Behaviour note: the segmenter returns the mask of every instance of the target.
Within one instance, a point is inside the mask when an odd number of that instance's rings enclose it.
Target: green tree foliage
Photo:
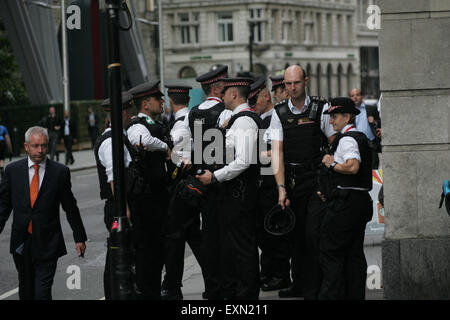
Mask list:
[[[17,63],[7,36],[3,22],[0,19],[0,107],[2,106],[21,105],[29,103],[28,95],[23,82],[21,73],[20,72]]]

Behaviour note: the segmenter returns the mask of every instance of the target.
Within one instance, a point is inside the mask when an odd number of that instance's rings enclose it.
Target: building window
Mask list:
[[[263,11],[260,7],[256,9],[249,9],[250,15],[249,23],[253,28],[254,42],[258,43],[263,41],[263,21],[264,23]]]
[[[191,13],[179,13],[177,16],[177,26],[179,30],[179,37],[181,44],[185,44],[199,43],[199,13]]]
[[[282,41],[286,42],[290,40],[292,35],[291,36],[292,30],[292,15],[290,10],[282,10],[281,13],[282,27],[281,32],[282,30],[282,38],[281,36]]]
[[[218,38],[219,42],[233,42],[233,27],[232,12],[221,12],[217,14],[218,32]]]
[[[195,78],[197,77],[197,73],[196,72],[192,67],[188,66],[186,66],[181,69],[179,73],[179,78],[183,79],[190,78]]]

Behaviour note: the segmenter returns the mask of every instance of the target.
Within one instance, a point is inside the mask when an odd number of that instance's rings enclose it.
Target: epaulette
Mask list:
[[[320,97],[318,96],[310,96],[311,101],[312,100],[316,100],[317,101],[326,104],[324,103],[328,103],[328,100],[321,96]]]
[[[277,103],[276,103],[274,107],[276,107],[282,104],[284,104],[288,103],[288,99],[283,99],[285,100],[282,100]]]

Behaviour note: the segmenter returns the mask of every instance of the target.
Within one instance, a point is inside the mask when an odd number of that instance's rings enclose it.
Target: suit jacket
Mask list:
[[[32,258],[38,260],[57,259],[67,253],[60,222],[60,203],[66,213],[67,219],[73,232],[74,242],[85,242],[87,238],[78,207],[71,189],[70,171],[67,167],[47,158],[45,173],[35,204],[32,209],[30,202],[28,167],[28,157],[10,164],[5,169],[4,176],[0,185],[0,233],[1,233],[10,214],[13,209],[13,217],[10,249],[12,254],[24,241],[30,219],[32,218]]]
[[[75,120],[74,120],[71,118],[69,118],[69,130],[70,134],[74,140],[75,139],[77,138],[77,128]],[[64,135],[65,131],[66,123],[65,119],[62,120],[61,134],[64,138]]]

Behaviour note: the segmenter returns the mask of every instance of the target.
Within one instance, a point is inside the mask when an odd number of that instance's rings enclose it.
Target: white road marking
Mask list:
[[[0,300],[2,300],[8,298],[8,297],[17,293],[18,293],[18,288],[14,288],[16,289],[13,289],[5,293],[0,296]]]

